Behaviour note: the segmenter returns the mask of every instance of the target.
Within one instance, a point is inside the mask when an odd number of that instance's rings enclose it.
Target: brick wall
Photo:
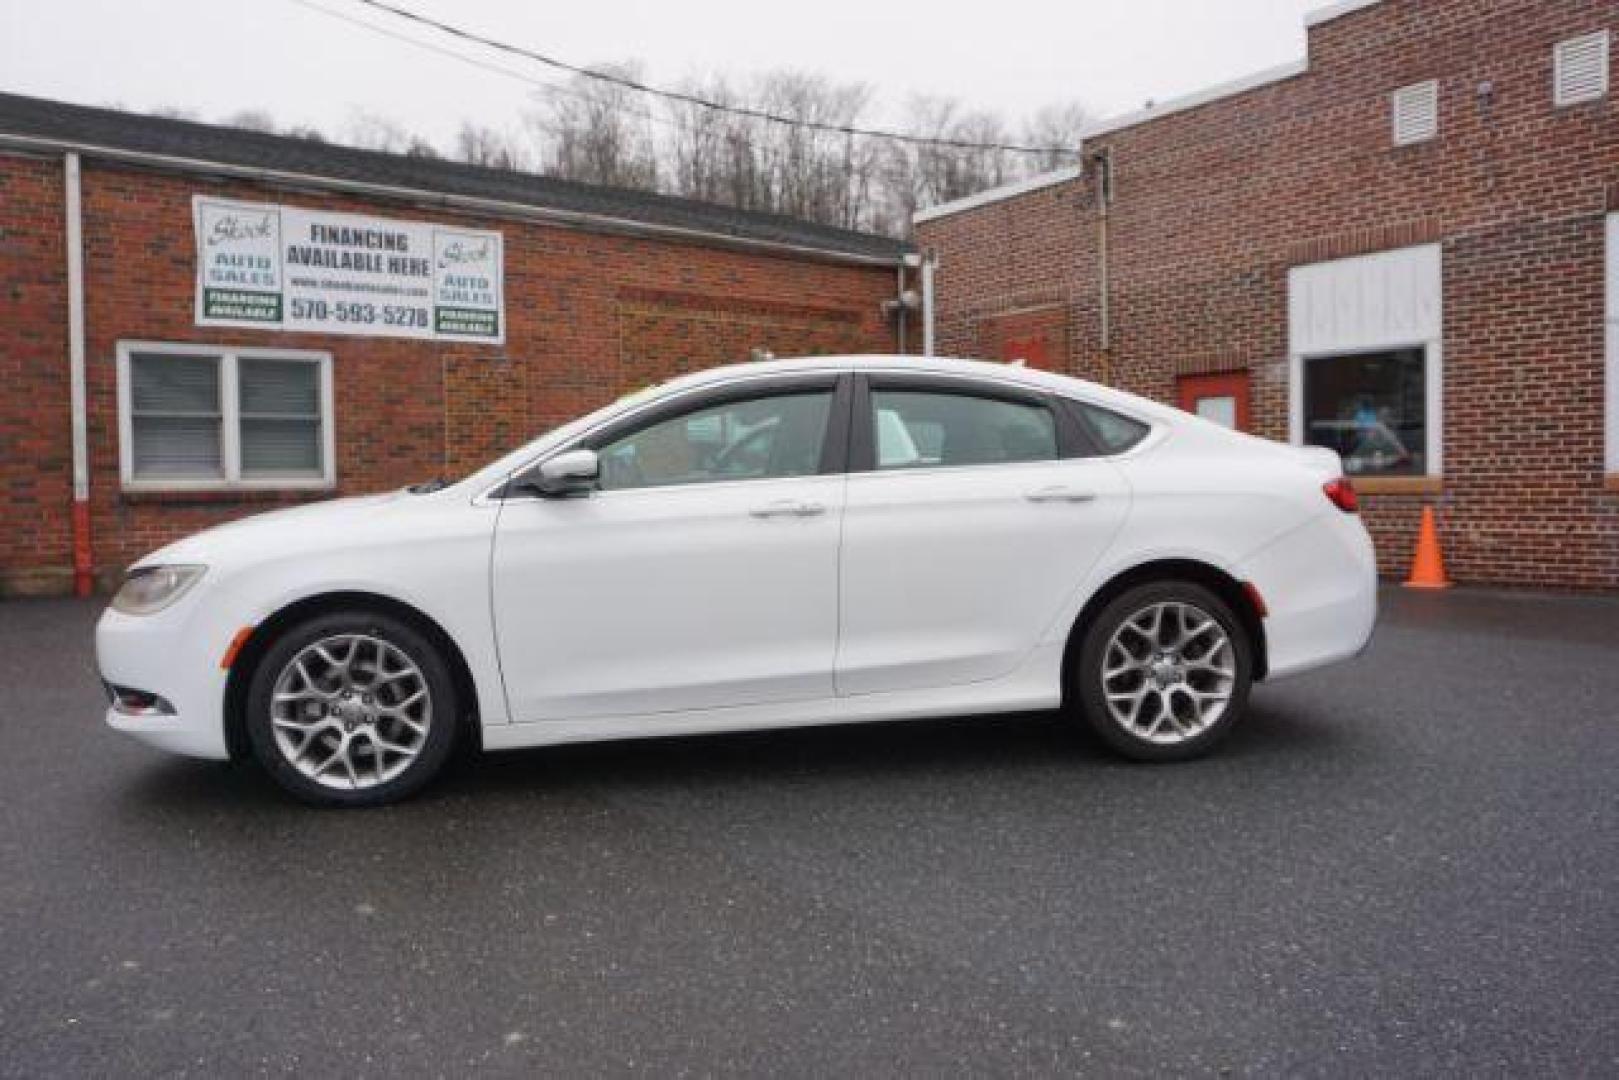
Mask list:
[[[893,268],[866,268],[446,212],[442,209],[151,171],[86,159],[83,176],[92,530],[96,570],[104,582],[137,556],[187,533],[274,505],[320,497],[277,493],[133,494],[120,491],[115,356],[120,339],[318,349],[333,354],[337,495],[388,489],[430,477],[463,473],[566,419],[669,375],[747,358],[754,347],[784,354],[893,350],[895,336],[878,307],[896,288]],[[501,347],[194,327],[193,193],[419,220],[452,220],[505,233],[508,341]],[[6,298],[0,344],[0,592],[60,591],[71,583],[69,407],[61,161],[0,153],[0,286]]]
[[[17,590],[46,591],[66,587],[71,581],[71,540],[69,514],[71,491],[71,445],[69,400],[63,162],[15,157],[0,168],[0,565]]]
[[[1619,33],[1619,7],[1592,0],[1388,0],[1311,28],[1308,72],[1092,138],[1085,150],[1111,155],[1114,184],[1108,217],[1111,347],[1100,347],[1097,173],[918,224],[917,243],[938,253],[939,351],[983,354],[1002,315],[1043,305],[1064,312],[1068,371],[1172,402],[1178,374],[1249,371],[1256,434],[1286,438],[1288,376],[1287,274],[1293,266],[1429,242],[1444,245],[1444,473],[1441,490],[1420,495],[1369,494],[1364,503],[1385,573],[1405,572],[1421,505],[1437,507],[1452,575],[1462,581],[1559,587],[1619,588],[1619,492],[1604,489],[1602,440],[1604,219],[1619,190],[1619,124],[1614,97],[1557,110],[1551,102],[1553,44],[1605,27]],[[1403,148],[1392,146],[1388,96],[1395,88],[1439,78],[1442,120],[1437,140]]]

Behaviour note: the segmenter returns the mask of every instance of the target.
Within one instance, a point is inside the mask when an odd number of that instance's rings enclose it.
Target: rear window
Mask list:
[[[1150,431],[1150,426],[1142,422],[1115,412],[1084,402],[1073,402],[1074,408],[1102,455],[1120,454],[1139,444]]]

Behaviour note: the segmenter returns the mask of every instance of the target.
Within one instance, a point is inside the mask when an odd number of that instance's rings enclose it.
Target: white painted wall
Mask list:
[[[1289,438],[1295,444],[1303,443],[1303,374],[1305,362],[1313,357],[1414,347],[1426,349],[1427,468],[1430,476],[1442,474],[1443,296],[1442,248],[1436,243],[1292,268],[1289,272]]]

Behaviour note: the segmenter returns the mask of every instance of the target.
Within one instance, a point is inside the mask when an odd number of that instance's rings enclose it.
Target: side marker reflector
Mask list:
[[[254,627],[246,626],[238,630],[231,640],[221,660],[220,668],[228,670],[232,667],[237,656],[252,634]]]
[[[1260,592],[1252,582],[1244,582],[1242,588],[1252,605],[1259,618],[1263,619],[1268,617],[1268,608]]]

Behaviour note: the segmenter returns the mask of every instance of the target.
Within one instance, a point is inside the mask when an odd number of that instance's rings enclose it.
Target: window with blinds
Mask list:
[[[123,477],[126,488],[155,490],[251,487],[320,487],[332,484],[330,355],[318,353],[126,343],[119,346],[120,426]]]
[[[223,479],[223,416],[220,388],[220,356],[173,356],[137,352],[130,357],[131,473],[137,479]]]
[[[238,367],[241,472],[244,477],[296,477],[319,478],[322,474],[322,424],[318,366],[309,362],[243,358]]]

